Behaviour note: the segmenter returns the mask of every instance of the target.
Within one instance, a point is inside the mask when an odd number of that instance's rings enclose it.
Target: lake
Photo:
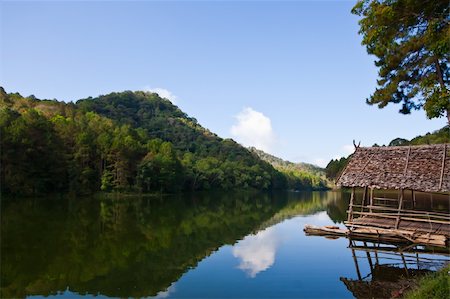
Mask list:
[[[32,298],[55,297],[68,298],[91,297],[210,298],[354,298],[362,295],[361,283],[366,292],[379,292],[370,281],[383,281],[383,275],[390,274],[386,281],[395,282],[399,277],[438,269],[449,257],[441,255],[406,253],[400,257],[396,252],[373,252],[349,248],[350,242],[346,238],[334,239],[306,236],[303,231],[304,224],[343,226],[350,194],[341,191],[323,192],[292,192],[270,193],[248,192],[210,192],[168,196],[151,196],[99,195],[89,198],[44,198],[3,200],[1,214],[1,298],[26,297]]]

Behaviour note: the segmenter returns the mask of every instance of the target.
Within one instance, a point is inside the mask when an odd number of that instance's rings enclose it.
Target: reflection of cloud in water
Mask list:
[[[156,296],[152,298],[158,299],[167,298],[170,294],[175,292],[175,284],[173,283],[164,291],[162,291],[158,292]]]
[[[235,246],[232,251],[234,256],[241,260],[240,264],[238,268],[244,271],[251,277],[255,277],[258,273],[267,269],[274,264],[275,258],[276,248],[278,244],[278,236],[273,228],[269,228],[254,235],[251,235],[246,237]]]

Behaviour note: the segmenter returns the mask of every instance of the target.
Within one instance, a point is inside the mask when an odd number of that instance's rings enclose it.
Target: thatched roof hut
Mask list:
[[[450,191],[450,148],[449,144],[439,144],[437,145],[409,146],[381,147],[357,148],[346,167],[337,181],[337,186],[352,187],[366,187],[378,189],[394,189],[398,190],[407,189],[428,192],[440,192],[444,193]]]

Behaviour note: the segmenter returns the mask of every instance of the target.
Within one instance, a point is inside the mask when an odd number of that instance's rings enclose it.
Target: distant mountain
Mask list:
[[[250,151],[256,154],[263,160],[271,164],[272,166],[280,168],[296,169],[300,171],[303,171],[319,175],[325,175],[325,169],[320,167],[316,165],[311,164],[302,162],[296,163],[284,160],[280,158],[267,153],[261,150],[259,150],[253,147],[249,147]]]
[[[325,169],[312,164],[306,163],[295,163],[287,161],[258,149],[251,147],[248,149],[253,153],[257,155],[261,159],[269,163],[276,169],[280,171],[286,175],[290,178],[288,185],[293,189],[305,189],[300,187],[302,185],[302,182],[311,185],[311,189],[315,189],[319,190],[323,189],[327,189],[330,184],[326,177],[325,173]],[[299,179],[301,183],[297,183]]]

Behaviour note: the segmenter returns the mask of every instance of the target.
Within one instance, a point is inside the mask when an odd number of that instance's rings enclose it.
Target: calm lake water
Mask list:
[[[305,224],[343,226],[349,197],[347,193],[331,191],[327,192],[245,193],[200,193],[185,195],[141,198],[128,196],[62,199],[28,199],[2,202],[1,218],[1,298],[18,297],[41,298],[45,296],[66,298],[91,297],[227,298],[353,298],[359,294],[346,286],[345,281],[381,279],[374,269],[375,256],[364,251],[352,251],[346,238],[334,239],[304,236],[303,228]],[[437,270],[448,257],[437,255],[414,254],[406,257],[408,268]],[[377,255],[380,264],[387,264],[399,270],[405,264],[392,253],[381,253]],[[392,282],[398,277],[389,277]]]

